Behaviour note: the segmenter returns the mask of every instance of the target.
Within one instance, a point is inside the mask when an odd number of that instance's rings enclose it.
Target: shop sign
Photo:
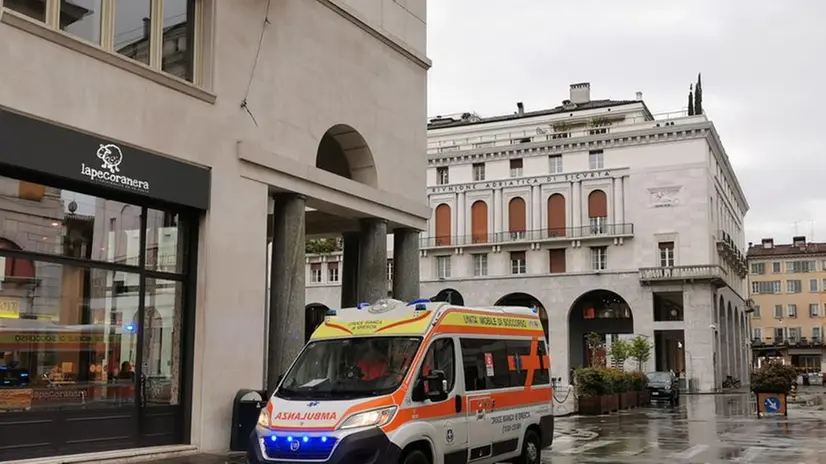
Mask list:
[[[20,310],[20,304],[18,300],[4,298],[0,300],[0,318],[13,319],[18,319]]]
[[[81,174],[96,182],[106,183],[112,185],[129,188],[144,193],[148,193],[150,189],[149,181],[135,179],[124,174],[120,174],[120,166],[124,159],[122,151],[116,144],[100,144],[96,154],[97,158],[102,162],[100,168],[81,162]]]

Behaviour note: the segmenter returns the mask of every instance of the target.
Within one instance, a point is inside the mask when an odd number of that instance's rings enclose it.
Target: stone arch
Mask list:
[[[549,339],[549,327],[547,310],[539,299],[529,294],[520,292],[516,292],[505,295],[495,302],[495,306],[512,306],[535,307],[540,318],[545,336],[546,341]]]
[[[630,306],[624,298],[613,291],[602,289],[596,289],[587,292],[578,297],[570,307],[568,316],[569,338],[569,368],[574,369],[588,366],[594,355],[605,355],[604,351],[596,353],[590,353],[585,336],[590,333],[597,333],[605,344],[609,342],[608,338],[613,338],[622,334],[634,334],[633,314]]]
[[[608,216],[608,210],[607,197],[604,191],[599,189],[591,191],[588,197],[588,210],[589,218],[604,218]]]
[[[476,200],[471,207],[471,219],[472,243],[488,243],[488,206],[486,202],[482,200]]]
[[[436,246],[447,246],[451,244],[452,228],[452,214],[450,206],[443,202],[436,207],[434,215]]]
[[[565,197],[559,193],[554,193],[548,197],[547,211],[548,231],[549,237],[566,237],[566,206]]]
[[[305,335],[304,333],[305,343],[308,342],[313,333],[324,321],[327,312],[331,308],[321,303],[312,303],[305,306]]]
[[[447,302],[447,303],[459,306],[464,306],[465,303],[462,294],[456,290],[451,288],[446,288],[437,293],[438,294],[430,299],[433,302]]]
[[[526,231],[527,217],[525,200],[521,197],[518,196],[511,199],[508,204],[508,231],[512,234],[524,233]]]
[[[378,189],[378,176],[374,158],[370,149],[363,136],[354,128],[345,124],[336,124],[328,129],[321,138],[316,155],[316,167],[329,172]]]

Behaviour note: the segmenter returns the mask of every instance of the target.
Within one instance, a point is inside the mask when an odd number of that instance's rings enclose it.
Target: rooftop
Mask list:
[[[805,236],[797,236],[792,239],[792,244],[775,244],[773,238],[763,238],[759,244],[749,243],[747,258],[759,258],[781,256],[803,256],[817,254],[826,254],[826,243],[811,242],[807,242]]]

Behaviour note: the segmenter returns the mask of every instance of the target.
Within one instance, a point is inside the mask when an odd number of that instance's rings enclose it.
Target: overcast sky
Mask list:
[[[821,109],[826,107],[826,0],[705,0],[677,1],[621,0],[581,0],[574,2],[531,0],[445,0],[428,2],[428,55],[435,63],[429,74],[429,115],[473,110],[483,116],[513,112],[517,101],[523,101],[527,111],[556,106],[568,96],[569,83],[590,81],[592,99],[633,99],[636,91],[642,91],[645,102],[653,113],[676,111],[686,107],[688,87],[702,71],[704,109],[716,125],[751,208],[746,217],[746,240],[757,242],[763,237],[772,237],[787,244],[796,231],[810,238],[826,243],[826,122]]]

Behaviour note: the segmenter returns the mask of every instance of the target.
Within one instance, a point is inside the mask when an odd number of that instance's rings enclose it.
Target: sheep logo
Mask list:
[[[101,167],[103,169],[108,169],[110,173],[116,173],[120,172],[119,167],[122,161],[123,157],[121,150],[119,147],[113,144],[101,144],[97,152],[97,157],[102,160],[103,163]]]

